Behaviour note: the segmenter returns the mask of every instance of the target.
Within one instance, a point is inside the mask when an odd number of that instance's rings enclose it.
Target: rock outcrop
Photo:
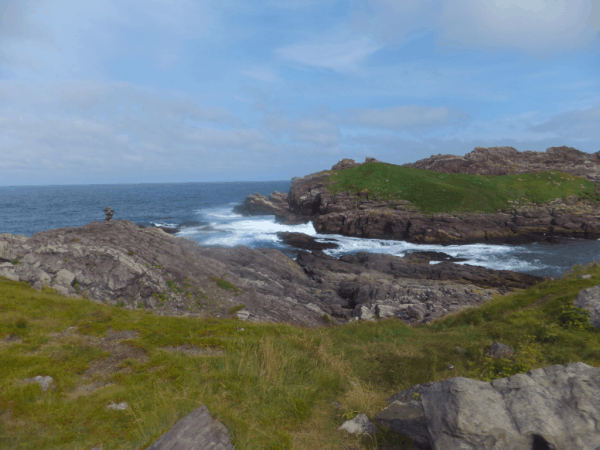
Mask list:
[[[488,175],[507,175],[557,170],[577,176],[585,177],[596,184],[600,183],[600,152],[589,154],[570,147],[550,147],[544,152],[525,151],[521,152],[512,147],[493,147],[489,148],[477,147],[471,152],[464,156],[438,154],[414,163],[405,164],[402,166],[446,173],[458,173]]]
[[[289,232],[280,232],[276,235],[282,239],[283,243],[299,249],[308,250],[321,250],[338,248],[337,244],[333,242],[328,242],[324,243],[316,241],[314,237],[307,235],[303,233]]]
[[[246,216],[255,215],[281,215],[288,211],[287,194],[275,191],[268,198],[263,195],[258,193],[248,196],[242,204],[234,207],[233,212],[239,214]]]
[[[172,450],[195,449],[226,450],[233,450],[234,446],[231,442],[231,436],[227,428],[221,423],[212,418],[206,406],[201,406],[190,413],[179,421],[168,431],[148,447],[148,450]]]
[[[389,399],[389,405],[374,417],[375,422],[399,433],[409,435],[421,450],[510,450],[514,449],[597,450],[600,446],[600,369],[577,362],[564,365],[555,365],[487,382],[461,377],[447,379],[439,382],[415,386],[400,392]]]
[[[324,325],[326,315],[336,323],[394,317],[407,323],[424,323],[466,307],[477,306],[512,289],[529,287],[543,278],[506,271],[495,271],[476,266],[455,264],[448,255],[437,253],[410,254],[402,258],[390,255],[360,253],[336,259],[317,249],[310,253],[299,250],[296,262],[277,250],[240,247],[230,249],[202,248],[192,241],[170,235],[157,228],[145,228],[123,220],[105,222],[93,222],[80,228],[64,228],[37,233],[31,237],[0,234],[0,275],[19,281],[26,281],[36,288],[47,286],[68,296],[85,296],[97,302],[129,308],[145,308],[161,315],[185,315],[203,317],[228,317],[233,306],[244,305],[236,314],[242,320],[289,323],[308,326]],[[442,261],[431,266],[430,261]]]
[[[485,243],[494,244],[522,244],[537,241],[560,243],[560,237],[591,239],[600,239],[600,217],[597,213],[597,204],[584,199],[556,199],[545,204],[524,203],[516,200],[510,208],[492,214],[476,213],[444,213],[428,214],[421,212],[411,201],[382,199],[366,191],[357,194],[347,191],[331,195],[327,188],[332,171],[324,171],[294,180],[287,197],[288,207],[276,214],[279,221],[288,224],[312,222],[318,233],[368,238],[402,240],[416,243],[457,244]],[[518,152],[511,147],[485,149],[479,148],[465,157],[438,156],[404,166],[440,171],[497,175],[553,170],[558,170],[578,176],[585,176],[596,183],[600,178],[600,152],[592,155],[564,147],[548,149],[546,153],[536,152]],[[352,167],[352,160],[343,160],[334,167]]]
[[[595,328],[600,328],[600,285],[598,285],[590,288],[582,289],[573,303],[576,306],[589,311],[589,324]]]
[[[447,254],[431,252],[414,253],[401,257],[363,252],[351,255],[345,255],[337,259],[317,250],[310,253],[299,250],[297,261],[307,275],[321,287],[321,292],[330,293],[321,300],[329,306],[334,316],[366,320],[394,317],[410,324],[423,324],[465,308],[478,306],[498,295],[502,295],[514,289],[525,288],[536,284],[544,278],[508,271],[498,271],[476,266],[455,264]],[[438,265],[429,263],[439,261]]]

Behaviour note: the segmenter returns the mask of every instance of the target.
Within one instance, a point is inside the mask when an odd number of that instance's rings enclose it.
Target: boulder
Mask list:
[[[352,419],[344,422],[338,429],[340,430],[344,430],[351,434],[358,434],[365,435],[365,434],[373,436],[377,435],[377,428],[368,418],[365,414],[359,414]]]
[[[344,158],[337,163],[333,165],[331,170],[335,171],[337,170],[341,170],[354,167],[360,165],[360,163],[356,163],[354,159]]]
[[[179,421],[169,430],[149,446],[147,450],[183,450],[188,449],[233,450],[234,447],[231,442],[231,435],[225,426],[212,417],[206,406],[201,406],[190,413]]]
[[[509,346],[498,342],[494,342],[486,354],[488,356],[495,358],[507,358],[514,354],[514,350]]]
[[[573,302],[575,306],[588,310],[590,313],[589,321],[590,325],[596,328],[600,328],[600,285],[598,285],[590,288],[582,289],[579,293],[577,297]]]
[[[574,449],[597,450],[600,446],[600,433],[597,425],[600,421],[600,369],[579,362],[536,369],[509,377],[487,382],[461,377],[451,378],[438,382],[410,388],[397,394],[389,399],[390,405],[375,416],[374,421],[397,432],[409,435],[421,449],[452,450],[475,450],[547,449],[564,450]]]
[[[47,391],[49,387],[54,381],[54,379],[50,376],[43,376],[39,375],[32,378],[27,378],[23,381],[28,384],[33,383],[37,383],[41,386],[42,390],[43,391]]]

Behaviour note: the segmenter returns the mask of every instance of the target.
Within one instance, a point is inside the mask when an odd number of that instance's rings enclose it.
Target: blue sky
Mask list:
[[[367,156],[398,165],[440,153],[464,155],[478,146],[513,146],[519,150],[545,151],[547,147],[567,145],[592,154],[600,150],[600,0],[254,0],[132,0],[80,2],[63,0],[7,0],[0,7],[0,185],[24,185],[171,182],[282,180],[327,169],[344,157],[363,161]]]

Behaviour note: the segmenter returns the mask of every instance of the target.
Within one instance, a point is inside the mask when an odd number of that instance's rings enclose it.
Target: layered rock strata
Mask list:
[[[253,249],[242,247],[227,249],[203,248],[184,238],[177,238],[158,229],[142,228],[129,221],[119,220],[107,222],[93,222],[80,228],[64,228],[37,233],[31,237],[0,234],[0,275],[19,281],[26,281],[38,289],[47,286],[69,296],[85,296],[99,303],[152,310],[161,315],[182,315],[204,317],[227,317],[234,306],[245,305],[235,313],[242,320],[289,323],[308,326],[324,325],[326,314],[335,322],[395,317],[407,323],[425,323],[460,309],[479,305],[512,289],[531,286],[543,279],[507,271],[495,271],[476,266],[455,264],[448,255],[431,253],[408,255],[402,258],[389,255],[361,253],[336,259],[316,249],[311,253],[300,251],[296,262],[275,249]],[[443,261],[432,265],[430,261]]]

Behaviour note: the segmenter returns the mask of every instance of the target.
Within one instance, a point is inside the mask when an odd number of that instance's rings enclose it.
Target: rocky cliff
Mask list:
[[[300,251],[297,262],[275,249],[252,249],[245,247],[226,249],[202,248],[188,239],[175,237],[157,228],[145,228],[124,220],[105,222],[94,222],[81,227],[50,230],[29,237],[0,234],[0,275],[18,281],[25,281],[39,289],[50,287],[68,296],[87,297],[96,302],[129,308],[143,308],[162,315],[209,317],[231,317],[233,313],[242,320],[289,323],[307,326],[323,325],[330,321],[341,323],[353,320],[395,317],[408,323],[425,323],[454,311],[480,304],[508,290],[528,287],[539,282],[541,278],[505,271],[495,271],[476,266],[455,264],[449,256],[442,254],[413,254],[402,258],[390,255],[362,254],[333,258],[318,250],[309,253]],[[432,265],[430,261],[442,261]]]
[[[521,152],[512,147],[493,147],[489,148],[477,147],[471,152],[464,156],[438,154],[416,162],[402,165],[406,167],[429,170],[446,173],[459,173],[485,175],[508,175],[558,170],[572,175],[585,177],[596,184],[600,183],[600,152],[589,154],[570,147],[550,147],[544,152],[525,151]]]
[[[382,199],[368,192],[361,191],[356,193],[348,191],[332,194],[327,188],[332,171],[324,171],[294,180],[287,196],[287,208],[279,208],[275,213],[280,221],[289,224],[312,222],[319,233],[369,238],[403,240],[420,243],[459,244],[474,243],[502,243],[517,244],[543,240],[553,243],[559,242],[562,236],[597,240],[600,236],[600,215],[597,210],[597,203],[575,197],[561,198],[543,204],[529,203],[516,199],[508,209],[498,210],[495,214],[471,213],[422,213],[411,201]],[[450,173],[464,173],[486,175],[504,175],[555,170],[578,176],[583,176],[596,183],[600,180],[600,152],[592,155],[568,147],[550,148],[545,152],[519,152],[511,147],[478,148],[464,157],[449,155],[439,155],[404,166]],[[341,171],[359,165],[352,160],[343,160],[334,166]],[[377,163],[368,157],[364,164]]]

